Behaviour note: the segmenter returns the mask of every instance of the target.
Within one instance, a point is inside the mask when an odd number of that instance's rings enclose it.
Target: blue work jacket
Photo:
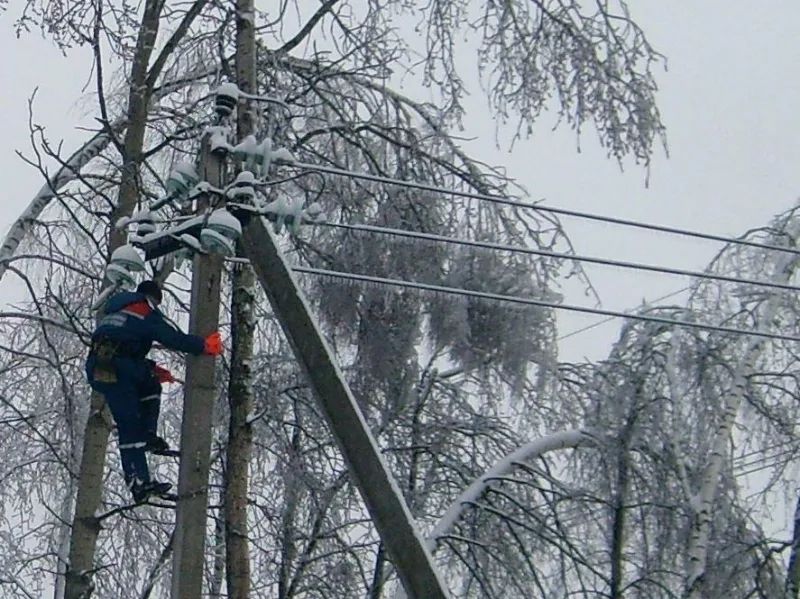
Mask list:
[[[157,342],[170,349],[197,355],[204,353],[204,337],[184,333],[169,324],[159,310],[151,306],[144,294],[125,291],[112,296],[106,303],[105,314],[92,335],[92,341],[98,341],[104,339],[116,342],[126,358],[144,359],[152,347],[153,343]]]

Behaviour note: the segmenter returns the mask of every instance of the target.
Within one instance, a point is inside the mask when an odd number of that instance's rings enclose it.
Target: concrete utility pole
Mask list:
[[[400,491],[381,455],[378,447],[357,404],[311,314],[300,290],[277,245],[272,233],[259,217],[252,217],[244,224],[242,241],[246,253],[295,352],[328,419],[330,426],[406,591],[410,599],[444,599],[449,596],[435,569],[431,556],[419,535]]]
[[[212,427],[212,415],[217,392],[215,384],[215,360],[213,356],[188,356],[181,433],[181,451],[171,590],[171,599],[197,599],[201,597],[205,557],[205,544]],[[215,254],[196,254],[194,258],[189,333],[204,336],[216,330],[219,324],[220,284],[222,269],[222,257]],[[200,179],[221,188],[223,179],[223,160],[209,151],[208,138],[203,143],[204,156]],[[201,212],[208,204],[208,197],[198,200],[198,208]]]

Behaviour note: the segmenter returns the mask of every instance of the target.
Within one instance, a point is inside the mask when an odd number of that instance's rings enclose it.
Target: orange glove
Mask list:
[[[176,382],[176,380],[172,374],[169,370],[158,365],[154,365],[153,369],[155,377],[158,379],[159,383],[165,383]]]
[[[219,331],[215,331],[204,338],[204,354],[213,356],[217,356],[221,354],[223,350]]]

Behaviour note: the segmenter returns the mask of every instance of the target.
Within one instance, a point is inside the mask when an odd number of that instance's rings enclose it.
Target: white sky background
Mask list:
[[[645,171],[630,163],[623,171],[603,153],[590,126],[585,131],[578,154],[574,132],[564,128],[552,132],[556,115],[544,115],[532,140],[517,143],[510,151],[507,144],[495,145],[495,128],[477,84],[467,107],[465,150],[481,161],[502,166],[529,191],[531,200],[544,200],[544,204],[732,236],[767,223],[774,214],[790,208],[800,195],[800,127],[796,115],[800,102],[800,41],[800,4],[794,0],[774,0],[756,5],[747,0],[631,0],[632,15],[644,29],[655,48],[667,56],[669,71],[656,73],[660,86],[658,100],[668,134],[670,159],[658,150],[653,159],[649,188],[645,188]],[[0,16],[0,44],[4,57],[0,64],[0,110],[3,126],[0,161],[4,192],[0,218],[2,236],[43,183],[38,173],[15,156],[15,148],[29,153],[27,99],[38,85],[34,120],[45,127],[52,142],[64,139],[63,152],[66,157],[90,136],[77,125],[93,126],[93,81],[87,71],[90,53],[82,48],[65,57],[36,32],[16,40],[12,25],[16,14],[15,7]],[[703,269],[720,245],[711,243],[566,218],[562,221],[578,253],[692,269]],[[586,265],[606,309],[625,310],[647,299],[654,299],[687,286],[686,278]],[[618,320],[563,340],[560,357],[565,360],[603,359],[620,330]],[[603,319],[559,311],[559,324],[562,335]],[[573,286],[564,286],[565,303],[588,305],[592,301]],[[0,286],[0,298],[6,301],[13,297],[11,272]],[[682,296],[670,301],[681,304]]]

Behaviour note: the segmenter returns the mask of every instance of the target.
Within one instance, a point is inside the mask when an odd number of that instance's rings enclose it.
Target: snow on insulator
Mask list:
[[[241,236],[242,230],[240,221],[225,209],[217,209],[210,215],[206,224],[206,228],[211,229],[221,234],[230,239],[236,240]]]
[[[260,169],[259,173],[263,176],[266,175],[269,171],[272,159],[272,139],[266,138],[260,143],[261,155],[254,158],[255,166]]]
[[[292,153],[288,149],[284,148],[279,148],[271,152],[271,159],[273,162],[288,163],[290,164],[296,162],[296,159]]]
[[[132,286],[135,282],[132,273],[122,265],[113,262],[107,265],[105,273],[106,278],[115,285],[122,287]]]
[[[145,263],[141,257],[132,245],[126,244],[116,249],[112,254],[110,258],[110,263],[132,271],[138,271],[140,272],[145,270]]]
[[[132,219],[133,221],[137,223],[137,235],[141,237],[152,233],[156,231],[154,220],[149,209],[146,208],[133,215]]]
[[[249,171],[241,171],[231,185],[226,194],[228,198],[236,202],[246,204],[255,204],[256,191],[254,186],[257,182],[254,174]]]
[[[201,241],[203,249],[209,252],[226,256],[233,256],[235,253],[235,240],[232,239],[213,229],[206,228],[201,231]]]
[[[240,143],[233,147],[232,152],[236,158],[241,162],[244,170],[252,172],[259,175],[268,173],[272,154],[272,142],[268,137],[259,143],[254,135],[247,135]]]
[[[187,161],[181,161],[176,164],[168,177],[166,184],[167,194],[181,196],[187,193],[189,189],[195,185],[199,181],[199,177],[193,165]]]
[[[289,207],[288,202],[286,198],[281,196],[265,205],[264,210],[268,213],[273,214],[277,216],[283,216],[289,213]]]
[[[261,152],[260,145],[257,141],[255,135],[249,134],[240,143],[235,146],[232,151],[235,157],[244,160],[250,156]]]
[[[256,195],[256,191],[254,187],[244,186],[242,187],[234,187],[228,190],[227,195],[228,198],[233,201],[242,204],[255,204]]]
[[[293,233],[297,233],[302,223],[303,204],[302,200],[289,198],[282,196],[264,206],[264,212],[274,215],[274,232],[280,233],[284,225]]]
[[[210,126],[206,128],[206,133],[209,137],[209,145],[211,153],[220,153],[225,154],[231,151],[232,147],[228,141],[231,135],[231,129],[226,126]]]
[[[127,216],[123,216],[116,221],[115,226],[116,229],[121,230],[125,229],[133,220]]]
[[[236,177],[232,184],[234,186],[253,186],[257,183],[255,176],[252,172],[248,171],[241,171]]]
[[[215,101],[215,110],[220,116],[224,117],[228,116],[235,110],[240,93],[238,88],[235,83],[228,82],[223,84],[216,90]]]
[[[194,237],[186,233],[181,234],[179,238],[182,243],[192,250],[198,252],[204,252],[203,248],[200,242]]]
[[[316,221],[322,218],[323,210],[321,204],[317,202],[313,202],[304,209],[304,215],[308,220],[312,221]]]
[[[181,173],[173,172],[169,176],[166,182],[166,189],[168,196],[175,196],[179,197],[185,194],[191,186]]]

